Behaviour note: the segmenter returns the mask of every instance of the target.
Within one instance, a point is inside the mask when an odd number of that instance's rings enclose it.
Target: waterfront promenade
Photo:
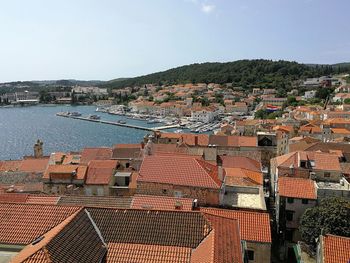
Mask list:
[[[72,116],[62,113],[57,113],[56,115],[60,117],[63,117],[75,119],[84,121],[88,121],[93,122],[105,124],[118,126],[122,127],[131,128],[142,130],[151,131],[161,130],[175,128],[180,127],[180,125],[178,124],[170,125],[166,126],[154,127],[154,128],[139,126],[138,125],[126,124],[115,122],[110,121],[102,120],[91,119],[86,117]]]

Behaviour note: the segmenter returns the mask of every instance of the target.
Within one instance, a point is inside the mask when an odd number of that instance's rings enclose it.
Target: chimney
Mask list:
[[[35,142],[33,149],[34,147],[34,156],[35,158],[39,158],[43,157],[43,142],[38,139],[36,143]]]
[[[218,166],[218,177],[221,182],[223,182],[224,178],[224,174],[223,167],[222,166]]]
[[[195,146],[198,146],[198,136],[196,134],[195,139]]]

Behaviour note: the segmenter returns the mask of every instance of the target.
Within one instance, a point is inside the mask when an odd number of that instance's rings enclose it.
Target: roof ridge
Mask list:
[[[22,262],[30,257],[36,253],[40,250],[46,247],[47,244],[62,230],[82,211],[82,208],[80,208],[58,224],[46,232],[26,246],[25,247],[19,254],[15,256],[15,258],[10,262],[14,263],[18,262]]]
[[[218,183],[202,165],[201,163],[205,163],[207,165],[216,167],[218,170],[218,167],[204,160],[199,160],[195,158],[193,158],[196,162],[199,167],[203,170],[205,171],[205,172],[214,183],[219,187],[221,187],[222,183],[220,184],[218,184]],[[217,178],[218,180],[219,182],[219,178]]]

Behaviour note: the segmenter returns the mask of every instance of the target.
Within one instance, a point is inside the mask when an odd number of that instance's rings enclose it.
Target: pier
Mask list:
[[[84,121],[88,121],[92,122],[105,124],[123,127],[149,131],[154,131],[167,129],[180,127],[180,125],[178,124],[170,125],[166,126],[154,127],[153,128],[140,126],[128,124],[124,124],[116,122],[101,120],[92,119],[85,117],[76,116],[72,116],[62,113],[57,113],[56,116],[70,118]]]

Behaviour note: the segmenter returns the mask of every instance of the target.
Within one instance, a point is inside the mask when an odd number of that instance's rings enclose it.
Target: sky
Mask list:
[[[0,82],[31,80],[75,79],[86,80],[107,80],[123,77],[131,77],[152,73],[187,64],[207,62],[223,62],[255,58],[292,60],[303,63],[334,63],[350,61],[350,24],[349,20],[350,0],[344,0],[123,0],[0,0]]]

